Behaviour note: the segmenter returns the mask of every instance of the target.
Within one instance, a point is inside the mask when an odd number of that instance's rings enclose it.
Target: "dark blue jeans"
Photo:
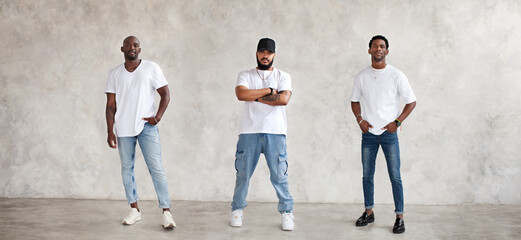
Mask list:
[[[398,136],[396,132],[392,133],[386,131],[380,135],[375,135],[369,132],[362,134],[362,155],[363,177],[364,204],[366,209],[372,209],[374,206],[374,178],[376,157],[380,146],[381,146],[387,163],[387,167],[392,186],[392,190],[395,204],[395,214],[403,214],[404,204],[403,190],[400,172],[400,157]]]

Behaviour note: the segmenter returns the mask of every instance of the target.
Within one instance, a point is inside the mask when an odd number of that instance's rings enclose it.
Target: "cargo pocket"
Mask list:
[[[243,152],[237,152],[236,151],[235,168],[237,172],[237,176],[240,177],[244,177],[246,174],[246,172],[244,168],[245,166],[244,155],[246,154]]]
[[[285,181],[287,178],[287,174],[288,166],[287,159],[288,159],[286,154],[282,155],[279,155],[279,159],[278,168],[279,174],[278,172],[279,181]]]

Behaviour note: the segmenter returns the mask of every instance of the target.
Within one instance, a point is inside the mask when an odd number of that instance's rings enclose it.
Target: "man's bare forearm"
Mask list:
[[[399,117],[397,119],[401,122],[403,122],[409,115],[412,112],[416,105],[416,101],[405,105],[403,110]]]
[[[259,98],[270,94],[272,90],[270,88],[258,89],[248,89],[247,87],[243,86],[237,86],[235,90],[236,94],[237,97],[239,101],[253,101]]]
[[[280,94],[275,94],[273,95],[269,95],[262,97],[262,100],[268,102],[272,102],[279,101],[280,99]]]
[[[161,98],[159,105],[158,112],[157,112],[155,117],[157,121],[160,121],[161,120],[163,115],[167,108],[170,101],[170,92],[168,86],[169,85],[167,85],[163,87],[158,89],[157,90]]]
[[[106,109],[106,113],[107,131],[112,133],[113,129],[114,122],[115,120],[116,106],[111,106],[107,104]]]
[[[161,97],[161,98],[157,114],[156,115],[157,122],[158,120],[159,122],[162,117],[168,106],[170,99],[170,97],[168,96],[164,97]]]
[[[351,108],[354,115],[358,123],[359,122],[362,120],[361,112],[361,109],[360,102],[351,102]]]
[[[288,104],[291,96],[291,92],[286,90],[276,93],[278,94],[269,95],[259,98],[258,101],[269,105],[276,106],[284,106]]]
[[[115,120],[115,114],[117,110],[115,95],[114,93],[107,93],[106,113],[107,131],[109,133],[113,133],[113,127]]]

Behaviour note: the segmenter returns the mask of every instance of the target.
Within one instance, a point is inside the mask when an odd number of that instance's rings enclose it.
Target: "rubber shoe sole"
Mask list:
[[[374,219],[369,219],[367,222],[359,223],[357,221],[356,226],[366,226],[370,223],[374,222],[376,220]]]
[[[123,221],[123,223],[121,224],[126,225],[132,225],[141,220],[141,217],[139,217],[139,219],[138,217],[134,223],[128,223],[127,221]]]
[[[173,223],[169,223],[171,224],[167,226],[163,226],[164,229],[174,229],[175,227]]]

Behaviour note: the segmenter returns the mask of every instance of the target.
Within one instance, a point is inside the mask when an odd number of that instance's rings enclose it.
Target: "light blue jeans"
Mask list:
[[[246,199],[250,180],[257,165],[261,153],[264,153],[270,173],[270,180],[276,191],[279,200],[278,207],[278,212],[291,212],[295,203],[289,192],[287,168],[288,169],[286,146],[286,136],[282,134],[274,134],[257,133],[253,134],[240,134],[237,146],[235,165],[236,171],[236,182],[232,204],[232,211],[245,208],[247,205]]]
[[[375,135],[369,132],[362,134],[362,155],[364,204],[366,209],[372,209],[374,206],[374,178],[376,159],[379,148],[381,145],[387,164],[387,168],[391,183],[395,206],[395,214],[403,214],[404,208],[404,201],[403,190],[400,172],[400,156],[398,136],[396,132],[392,133],[386,131],[380,135]]]
[[[154,187],[159,201],[159,208],[170,208],[170,200],[168,190],[168,185],[166,176],[164,172],[161,160],[161,150],[158,127],[145,123],[144,129],[142,131],[139,135],[132,137],[117,137],[118,146],[121,162],[121,172],[127,200],[128,200],[129,205],[138,201],[137,187],[134,176],[135,153],[136,141],[138,141],[153,182]]]

